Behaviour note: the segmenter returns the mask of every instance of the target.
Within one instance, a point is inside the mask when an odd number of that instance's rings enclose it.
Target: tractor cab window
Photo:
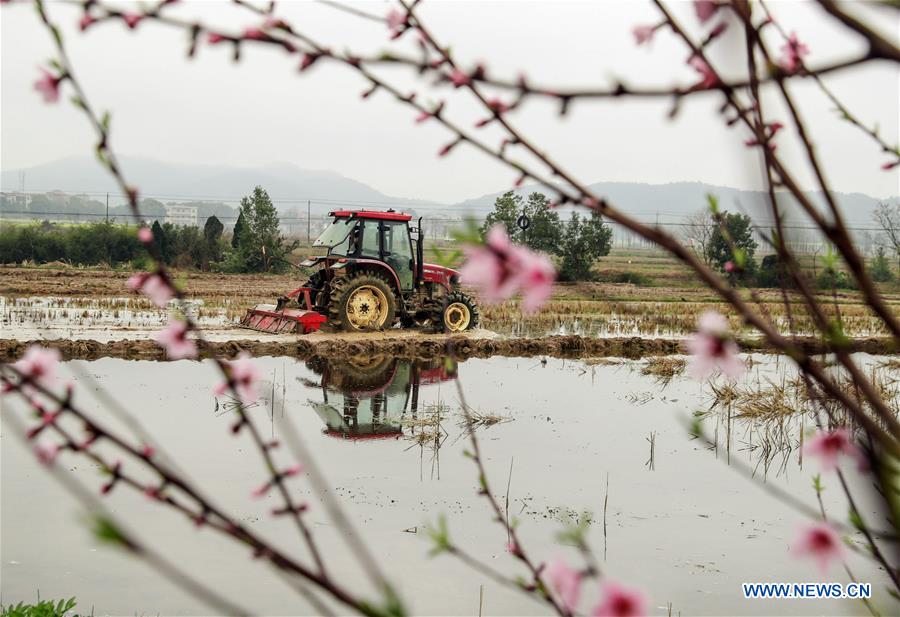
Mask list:
[[[409,290],[413,288],[413,257],[409,234],[407,222],[383,221],[385,261],[395,270],[400,281],[400,285],[403,290]]]
[[[380,259],[379,228],[379,221],[375,220],[366,220],[362,226],[362,239],[359,253],[361,257],[375,259]]]
[[[329,248],[329,254],[342,255],[351,255],[353,251],[352,240],[354,239],[351,237],[357,222],[355,219],[347,218],[336,218],[330,226],[326,228],[314,242],[313,246]]]

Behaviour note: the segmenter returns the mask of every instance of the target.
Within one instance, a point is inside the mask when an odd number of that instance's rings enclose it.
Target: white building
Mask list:
[[[170,223],[174,225],[187,226],[198,226],[198,210],[196,206],[174,205],[165,205],[166,214],[165,217],[165,223]]]

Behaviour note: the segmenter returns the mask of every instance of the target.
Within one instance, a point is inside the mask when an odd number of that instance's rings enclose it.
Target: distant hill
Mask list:
[[[305,207],[305,200],[319,201],[321,210],[341,206],[410,207],[420,204],[428,206],[439,205],[432,202],[388,196],[362,183],[330,171],[307,170],[287,163],[268,164],[257,168],[170,163],[144,158],[122,157],[121,163],[127,177],[139,187],[142,195],[164,201],[213,200],[233,203],[256,185],[264,186],[280,210],[296,207]],[[108,173],[95,159],[88,157],[72,157],[21,170],[4,170],[0,176],[0,187],[4,191],[20,191],[20,173],[25,172],[25,192],[47,192],[57,190],[70,194],[84,193],[95,197],[107,192],[116,194],[120,191]]]
[[[679,182],[659,185],[617,182],[600,182],[589,185],[595,193],[606,198],[622,210],[645,221],[674,222],[707,206],[707,194],[715,194],[722,208],[731,211],[743,210],[749,214],[759,223],[768,223],[770,218],[767,192],[744,190],[695,182]],[[899,202],[900,196],[882,200],[860,193],[836,193],[836,198],[849,224],[872,226],[871,213],[880,201]],[[454,208],[479,215],[492,211],[494,200],[503,192],[497,192],[455,204]],[[798,213],[797,205],[791,195],[779,192],[779,203],[783,205],[785,212]],[[515,191],[523,196],[536,190],[542,190],[542,186],[526,186]],[[821,193],[810,193],[812,200],[822,208],[825,204]]]
[[[314,200],[313,213],[321,214],[333,208],[393,207],[415,210],[430,217],[457,217],[469,214],[484,216],[492,209],[494,201],[502,192],[492,193],[454,204],[447,204],[389,196],[363,183],[343,176],[335,172],[303,169],[291,164],[277,163],[254,167],[168,163],[146,158],[124,157],[121,162],[128,177],[140,187],[142,196],[156,199],[162,202],[202,200],[223,202],[235,205],[238,198],[246,194],[257,184],[264,186],[281,212],[295,207],[303,211],[307,199]],[[761,225],[770,225],[766,193],[691,182],[678,182],[658,185],[622,182],[598,182],[590,186],[600,195],[605,196],[623,210],[645,221],[667,223],[683,221],[684,217],[705,207],[707,193],[715,193],[724,209],[746,211]],[[26,192],[44,192],[59,190],[69,194],[85,193],[91,198],[102,202],[105,192],[117,193],[118,189],[106,171],[92,157],[72,157],[21,170],[2,171],[0,186],[4,192],[20,190],[20,173],[24,171]],[[872,226],[871,213],[880,200],[858,193],[838,193],[837,197],[848,221],[856,226]],[[790,196],[784,195],[786,211],[797,211]],[[525,194],[541,188],[536,185],[519,188],[518,193]],[[812,199],[823,206],[821,194],[811,193]],[[122,198],[110,198],[110,206],[122,203]],[[889,201],[898,202],[900,198],[892,197]]]

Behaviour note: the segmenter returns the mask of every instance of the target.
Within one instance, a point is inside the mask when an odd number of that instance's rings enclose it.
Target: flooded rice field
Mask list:
[[[644,303],[639,312],[560,315],[551,311],[529,316],[516,312],[517,320],[507,318],[514,312],[503,312],[502,307],[486,307],[480,327],[455,337],[418,330],[394,328],[383,332],[355,333],[332,332],[327,329],[308,335],[266,333],[240,328],[238,322],[245,312],[244,305],[219,298],[211,302],[192,298],[180,304],[173,302],[163,311],[143,297],[0,297],[0,359],[11,361],[19,357],[29,342],[40,341],[58,348],[67,359],[94,359],[104,357],[132,359],[164,359],[164,352],[151,338],[172,319],[187,311],[202,328],[209,352],[233,357],[241,349],[257,355],[308,357],[315,355],[346,356],[374,353],[389,353],[403,357],[430,357],[451,351],[457,357],[490,357],[496,355],[518,357],[542,355],[565,358],[620,356],[633,358],[681,352],[681,340],[695,328],[697,305],[680,306],[676,317],[672,303],[662,303],[654,318],[653,307]],[[850,344],[852,350],[878,354],[899,352],[896,340],[883,336],[865,336],[866,328],[858,328]],[[748,333],[738,341],[744,351],[772,351],[762,338]],[[822,350],[822,340],[797,334],[797,343],[811,354]],[[845,326],[855,323],[845,314]]]
[[[384,354],[323,358],[264,357],[256,360],[267,380],[262,400],[249,411],[271,439],[298,434],[339,500],[414,614],[544,614],[545,607],[484,577],[449,556],[429,557],[428,527],[445,515],[453,541],[483,562],[510,575],[525,574],[505,550],[507,539],[477,488],[477,471],[463,452],[470,448],[457,387],[461,386],[472,413],[494,493],[516,519],[528,552],[548,560],[558,556],[577,563],[576,551],[556,539],[566,523],[588,520],[589,538],[601,568],[608,576],[648,590],[652,614],[859,614],[864,607],[845,600],[743,600],[741,582],[819,581],[814,565],[794,560],[787,548],[804,517],[776,496],[779,490],[817,509],[811,478],[818,471],[800,457],[801,435],[813,423],[794,373],[783,357],[754,354],[748,376],[733,387],[720,382],[701,384],[684,378],[682,357],[643,360],[604,358],[586,361],[545,358],[473,358],[460,363],[456,372],[443,359],[407,360]],[[232,436],[233,411],[227,398],[212,396],[216,373],[210,362],[160,362],[106,358],[65,362],[63,370],[76,384],[76,399],[110,425],[129,430],[119,415],[105,409],[101,389],[124,403],[143,428],[215,503],[237,514],[241,522],[303,560],[309,558],[290,520],[270,515],[276,496],[250,497],[266,475],[247,434]],[[210,614],[210,610],[137,562],[94,541],[77,506],[39,465],[26,447],[6,431],[2,437],[2,590],[4,603],[43,597],[78,597],[79,609],[100,614]],[[247,550],[187,521],[137,492],[120,487],[103,500],[115,516],[143,540],[227,596],[263,615],[312,614],[317,612]],[[292,478],[291,490],[309,503],[314,532],[323,544],[332,575],[366,592],[367,581],[305,477]],[[877,375],[895,410],[898,405],[896,360],[860,354],[856,358]],[[65,451],[56,464],[97,491],[106,479],[85,460]],[[871,582],[877,604],[885,605],[882,572],[853,554],[848,561],[859,581]],[[823,498],[829,510],[840,516],[848,509],[829,476]],[[697,418],[712,443],[690,438],[688,425]],[[871,518],[872,504],[861,494],[859,508]],[[845,573],[834,571],[823,580],[846,582]],[[3,401],[9,412],[22,413],[20,402]],[[281,464],[290,462],[288,450],[274,451]]]
[[[9,298],[0,296],[0,324],[3,330],[3,337],[24,340],[68,338],[106,340],[115,340],[123,338],[139,338],[164,327],[172,314],[185,311],[202,326],[213,330],[232,327],[234,321],[226,307],[208,308],[202,299],[189,300],[177,308],[173,302],[171,310],[160,310],[143,297],[80,298],[76,297],[29,297]]]
[[[185,310],[209,333],[212,340],[227,340],[239,337],[236,325],[247,309],[257,303],[248,298],[191,297],[181,306],[173,302],[167,310],[158,309],[142,296],[114,296],[104,297],[68,295],[64,296],[0,296],[0,322],[4,337],[20,340],[62,339],[109,341],[141,337],[165,325],[171,315]],[[728,313],[727,306],[715,302],[677,301],[611,301],[552,299],[539,313],[524,316],[514,302],[481,307],[481,327],[502,336],[529,338],[549,335],[600,338],[640,338],[671,339],[684,337],[695,329],[698,317],[705,310],[712,308]],[[880,321],[864,308],[853,304],[840,307],[842,324],[850,335],[858,338],[884,337],[887,333]],[[793,334],[806,337],[816,330],[799,306],[794,312]],[[781,305],[773,303],[766,308],[779,329],[788,334],[792,329]],[[753,332],[736,319],[730,325],[738,332],[751,337]]]

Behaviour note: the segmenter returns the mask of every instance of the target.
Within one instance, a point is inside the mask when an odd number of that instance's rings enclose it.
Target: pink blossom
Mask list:
[[[510,106],[498,98],[491,98],[487,100],[487,106],[496,114],[501,114],[506,112],[510,110]]]
[[[888,171],[898,166],[900,166],[900,160],[899,160],[891,162],[887,162],[881,165],[881,169],[887,171]]]
[[[146,227],[140,227],[137,233],[138,238],[142,243],[147,244],[151,243],[155,240],[152,232],[150,228]]]
[[[657,27],[652,25],[640,25],[633,28],[632,31],[637,45],[641,45],[647,42],[651,41],[656,31]]]
[[[284,514],[293,513],[301,514],[305,512],[309,509],[309,504],[306,502],[302,502],[292,508],[288,507],[275,508],[271,510],[271,514],[275,516],[284,515]]]
[[[450,75],[450,80],[456,88],[466,85],[471,81],[470,77],[464,72],[457,68],[454,68]]]
[[[91,447],[98,439],[98,435],[92,432],[88,436],[82,443],[77,445],[76,447],[78,451],[85,451]]]
[[[733,273],[736,269],[736,267],[733,261],[729,260],[725,262],[724,267],[725,271],[729,273]]]
[[[612,581],[606,581],[601,586],[601,601],[593,610],[591,614],[594,617],[639,617],[647,614],[648,602],[646,595],[640,590],[627,587]]]
[[[126,13],[122,15],[122,19],[125,23],[129,29],[135,29],[140,22],[143,18],[143,14],[131,13]]]
[[[809,48],[798,39],[796,33],[792,32],[786,43],[781,49],[782,52],[781,61],[782,68],[789,73],[794,73],[802,68],[802,57],[809,54]]]
[[[258,28],[254,27],[246,27],[243,33],[242,38],[250,40],[264,40],[268,38],[268,37],[263,31]]]
[[[253,490],[251,493],[252,497],[260,498],[266,495],[271,488],[272,483],[269,481]]]
[[[143,457],[148,459],[153,457],[155,454],[155,449],[149,445],[145,445],[141,448],[140,452]]]
[[[438,152],[438,156],[443,157],[450,153],[453,148],[460,142],[458,140],[449,143],[443,146]]]
[[[461,268],[461,280],[467,284],[475,286],[486,303],[494,303],[507,299],[520,290],[523,295],[523,308],[527,313],[537,310],[551,294],[556,274],[552,264],[546,255],[512,244],[502,224],[496,224],[487,232],[485,245],[479,246],[465,246],[466,261]]]
[[[288,24],[283,19],[271,16],[270,16],[265,19],[264,24],[264,28],[269,29],[288,29]]]
[[[561,560],[555,560],[547,566],[545,572],[550,584],[557,593],[566,609],[570,612],[574,612],[577,606],[580,597],[581,585],[583,578],[581,573],[569,567],[566,563]]]
[[[79,27],[81,31],[85,31],[89,27],[94,24],[97,20],[92,16],[89,13],[85,12],[79,21]]]
[[[163,309],[174,296],[174,291],[165,279],[160,274],[152,274],[145,279],[141,289],[146,296],[156,305]]]
[[[138,291],[142,288],[144,283],[148,276],[148,274],[143,272],[132,275],[128,280],[126,284],[129,289],[134,292]]]
[[[512,255],[512,245],[502,224],[496,224],[487,231],[484,246],[467,246],[463,249],[467,258],[460,271],[461,281],[478,288],[483,301],[489,304],[498,302],[508,298],[515,292],[517,282],[507,267],[507,263]]]
[[[42,94],[45,103],[54,103],[58,101],[59,97],[59,85],[62,80],[45,69],[41,69],[42,77],[34,83],[34,88]]]
[[[321,54],[305,53],[301,59],[300,70],[303,71],[309,68],[313,64],[320,58]]]
[[[301,474],[305,469],[302,464],[295,464],[283,470],[282,475],[284,477],[292,477]]]
[[[799,535],[791,547],[791,553],[798,557],[809,557],[818,562],[818,566],[822,574],[826,573],[833,562],[841,562],[845,554],[845,550],[840,537],[833,527],[829,524],[824,522],[817,522],[801,529]]]
[[[710,31],[709,38],[713,39],[724,33],[728,26],[728,23],[725,21],[721,21]]]
[[[250,403],[255,402],[258,398],[258,383],[261,376],[250,355],[246,352],[242,352],[234,361],[226,361],[229,368],[232,381],[234,382],[237,393],[244,403]],[[227,382],[222,382],[214,390],[215,394],[220,395],[225,393],[229,387]]]
[[[175,296],[174,291],[165,279],[159,274],[137,273],[129,278],[126,285],[133,291],[141,291],[150,298],[153,303],[162,309]]]
[[[229,38],[219,33],[211,32],[207,36],[207,42],[212,45],[217,44],[228,39]]]
[[[41,423],[37,426],[29,430],[26,437],[30,440],[36,437],[45,429],[49,426],[54,425],[61,412],[57,412],[53,413],[44,411],[41,415]],[[32,405],[37,409],[43,409],[37,402],[33,401],[32,400]]]
[[[686,345],[688,353],[692,355],[691,362],[688,368],[688,372],[694,379],[703,379],[719,369],[730,379],[735,380],[742,376],[747,367],[739,357],[737,344],[728,337],[728,321],[723,315],[714,311],[706,311],[700,317],[698,323],[699,327],[698,332],[688,338]]]
[[[855,459],[861,467],[865,467],[867,463],[864,455],[860,448],[853,443],[850,432],[847,428],[839,428],[830,432],[818,431],[815,435],[804,442],[802,453],[807,456],[817,457],[823,471],[829,472],[835,470],[838,466],[842,456]]]
[[[33,344],[28,347],[23,357],[12,365],[32,382],[45,388],[51,387],[57,380],[57,367],[61,357],[59,350],[46,348]]]
[[[709,0],[694,0],[693,4],[697,17],[701,23],[706,23],[719,10],[720,6],[717,1]]]
[[[522,553],[520,548],[516,542],[510,539],[506,546],[506,551],[512,555],[516,557],[521,557]]]
[[[703,89],[708,89],[718,84],[718,78],[712,69],[704,59],[698,56],[692,56],[688,62],[689,65],[693,68],[701,75],[702,79],[696,87]]]
[[[42,465],[50,466],[55,460],[61,450],[60,445],[50,444],[36,444],[33,449],[34,453]]]
[[[171,360],[176,360],[197,357],[197,350],[195,342],[187,337],[188,328],[186,322],[179,320],[171,320],[166,328],[156,333],[154,337],[158,344],[166,349],[166,353]]]
[[[403,11],[395,8],[390,10],[386,17],[386,21],[389,29],[394,30],[398,30],[407,23],[408,15]]]
[[[436,118],[440,116],[442,111],[444,111],[444,101],[441,101],[434,109],[434,111],[422,111],[416,118],[416,122],[420,123],[424,122],[430,118]],[[411,95],[411,96],[415,97],[415,94]],[[412,101],[412,98],[409,99]]]
[[[527,313],[532,313],[538,310],[552,294],[556,273],[552,263],[546,255],[525,249],[518,249],[519,259],[522,270],[521,282],[523,297],[522,309]]]

